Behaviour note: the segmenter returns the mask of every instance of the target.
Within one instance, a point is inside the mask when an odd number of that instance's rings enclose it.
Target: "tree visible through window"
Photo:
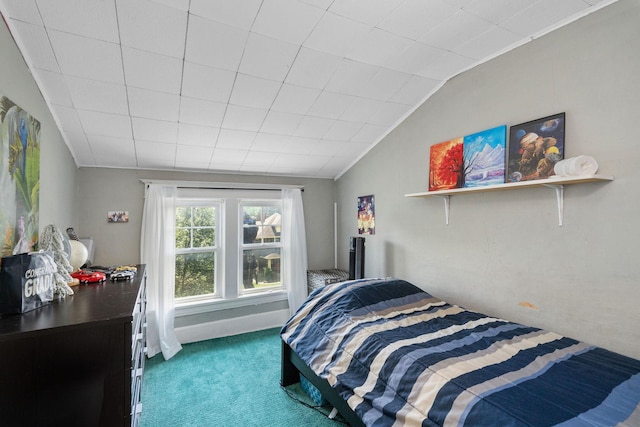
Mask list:
[[[217,206],[181,206],[176,208],[176,254],[175,277],[175,297],[179,298],[212,295],[216,293],[215,279],[216,259],[216,252],[218,248],[216,228]]]

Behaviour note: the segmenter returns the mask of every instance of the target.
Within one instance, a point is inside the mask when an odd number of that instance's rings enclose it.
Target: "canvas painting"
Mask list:
[[[464,183],[463,169],[463,138],[462,137],[432,145],[430,149],[429,176],[429,191],[436,191],[462,187]]]
[[[0,225],[4,234],[4,238],[2,242],[2,257],[37,250],[39,223],[39,186],[40,164],[40,122],[5,96],[0,94],[0,158],[2,163],[0,167]]]
[[[357,216],[358,230],[358,234],[373,235],[375,234],[375,204],[373,195],[358,197],[358,211]]]
[[[556,163],[564,158],[565,138],[565,112],[510,127],[509,137],[508,168],[506,182],[515,182],[548,178],[554,174],[554,167]]]
[[[469,188],[499,184],[504,183],[505,175],[506,143],[506,125],[504,125],[463,137],[463,149],[464,167],[463,171],[464,179],[464,187]]]

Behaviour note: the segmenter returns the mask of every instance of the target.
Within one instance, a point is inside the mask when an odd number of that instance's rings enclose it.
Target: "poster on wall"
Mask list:
[[[0,225],[4,235],[2,243],[2,257],[37,250],[39,223],[39,188],[40,166],[40,122],[5,96],[0,94],[0,156],[1,160],[0,171]]]
[[[515,182],[548,178],[555,174],[554,169],[555,164],[564,158],[565,130],[565,112],[553,115],[510,127],[508,169],[506,182]]]
[[[464,179],[464,183],[463,187],[468,188],[500,184],[504,183],[505,177],[506,141],[506,125],[493,128],[463,137],[463,149],[464,167],[463,171]]]
[[[358,197],[358,210],[357,214],[358,234],[371,235],[375,235],[375,204],[373,195],[364,196]]]

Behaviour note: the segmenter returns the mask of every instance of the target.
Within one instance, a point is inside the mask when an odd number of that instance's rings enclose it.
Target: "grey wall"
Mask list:
[[[640,244],[640,223],[637,218],[640,207],[640,146],[636,138],[640,106],[640,1],[622,0],[454,78],[425,103],[337,181],[342,268],[347,266],[348,237],[356,234],[356,197],[374,193],[376,200],[376,234],[366,238],[366,276],[401,276],[446,300],[493,315],[544,328],[640,358],[639,262]],[[566,111],[566,158],[587,153],[599,162],[601,174],[615,175],[615,181],[604,184],[586,184],[566,186],[564,226],[558,227],[554,190],[542,188],[452,196],[450,225],[445,225],[443,203],[439,198],[417,199],[405,198],[403,194],[427,191],[429,149],[430,145],[504,124],[511,125]],[[533,303],[538,309],[524,308],[521,302]]]
[[[77,168],[71,155],[32,76],[7,27],[3,22],[0,26],[0,52],[2,52],[2,64],[0,68],[0,93],[6,96],[37,119],[41,125],[40,208],[39,224],[41,231],[47,224],[54,224],[64,231],[66,227],[76,222],[76,180]]]
[[[325,179],[286,178],[243,175],[196,173],[99,168],[79,168],[79,196],[82,201],[78,208],[79,214],[77,229],[80,236],[93,238],[96,246],[94,264],[113,265],[139,262],[141,221],[144,202],[144,185],[140,179],[188,180],[193,181],[262,183],[304,186],[303,198],[307,236],[309,267],[313,269],[333,267],[333,213],[334,181]],[[107,223],[107,211],[122,210],[129,211],[129,223]]]

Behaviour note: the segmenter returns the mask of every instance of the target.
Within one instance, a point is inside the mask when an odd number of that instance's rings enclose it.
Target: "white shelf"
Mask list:
[[[445,224],[449,224],[450,199],[452,195],[459,195],[477,192],[487,192],[513,190],[527,188],[542,187],[546,187],[554,189],[556,193],[558,212],[558,218],[559,226],[563,226],[563,203],[564,185],[598,182],[606,182],[615,180],[613,176],[597,175],[588,175],[565,177],[556,177],[539,180],[523,181],[514,183],[496,184],[498,185],[468,188],[460,188],[444,190],[405,194],[405,197],[417,198],[432,197],[438,197],[443,198],[445,205]]]

